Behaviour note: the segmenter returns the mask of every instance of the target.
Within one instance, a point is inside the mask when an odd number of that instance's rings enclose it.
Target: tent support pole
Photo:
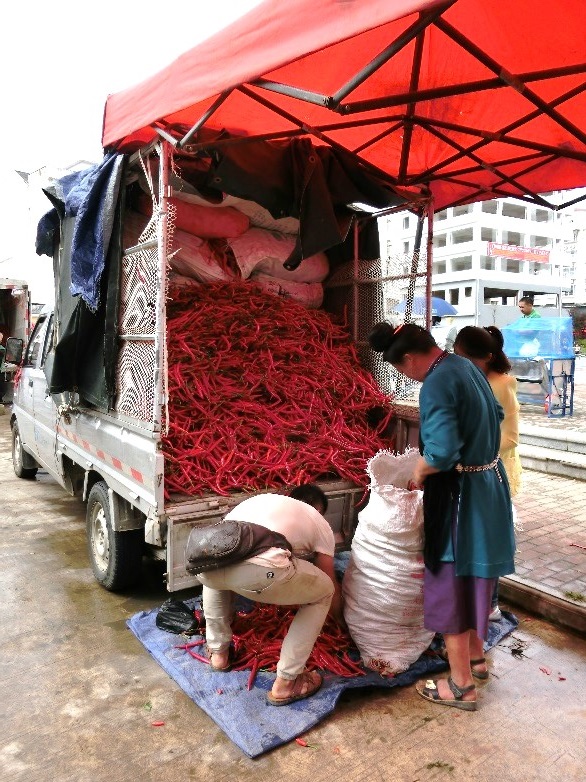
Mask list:
[[[427,229],[426,280],[426,326],[427,330],[431,330],[431,315],[432,307],[431,303],[432,295],[432,279],[433,257],[433,234],[434,208],[433,199],[430,198],[427,208]]]
[[[504,83],[517,91],[543,113],[574,136],[578,140],[586,145],[586,134],[562,115],[555,111],[552,105],[541,98],[502,66],[445,20],[440,17],[433,22],[437,27],[465,50],[502,79]]]
[[[406,297],[406,303],[404,319],[405,324],[411,322],[412,314],[413,301],[415,290],[415,286],[419,263],[425,211],[425,207],[422,206],[419,210],[418,215],[418,219],[414,243],[408,289]]]
[[[451,97],[490,90],[504,89],[511,86],[498,77],[486,79],[446,86],[430,88],[417,91],[412,91],[391,96],[352,102],[344,104],[340,107],[340,112],[345,115],[396,107],[412,103],[419,103],[440,98]],[[580,63],[576,65],[538,71],[516,74],[514,78],[521,82],[532,82],[579,74],[586,72],[586,63]]]
[[[352,328],[352,336],[354,343],[358,342],[359,331],[358,324],[359,300],[359,230],[358,221],[355,217],[353,229],[353,245],[354,249],[353,270],[353,289],[352,287],[353,299]]]
[[[220,94],[220,95],[196,123],[192,127],[184,137],[179,141],[177,145],[180,149],[184,147],[194,135],[216,111],[221,106],[231,93],[233,90],[228,90]]]
[[[237,89],[242,93],[269,109],[273,111],[293,124],[301,128],[308,134],[313,135],[321,140],[333,148],[347,155],[348,151],[347,149],[317,129],[303,123],[293,115],[281,109],[245,87],[241,85]],[[387,173],[356,155],[358,161],[363,167],[383,180],[396,186],[396,179]]]
[[[452,123],[444,123],[438,119],[434,121],[437,126],[474,136],[480,136],[481,140],[476,142],[461,153],[452,156],[428,169],[424,174],[412,179],[408,184],[416,184],[421,181],[426,181],[427,176],[463,158],[470,151],[476,151],[487,144],[497,140],[512,144],[517,144],[528,149],[533,149],[546,154],[556,154],[562,157],[573,157],[584,160],[584,155],[573,150],[560,149],[553,147],[547,147],[529,142],[520,142],[505,135],[538,117],[540,112],[535,110],[499,130],[489,133],[461,125],[456,125]],[[549,103],[553,106],[557,106],[584,92],[586,88],[586,83],[582,83]],[[415,117],[419,121],[427,121],[422,118]]]
[[[400,181],[405,178],[408,168],[409,157],[413,132],[413,124],[409,121],[415,112],[415,108],[416,104],[413,102],[407,106],[405,121],[405,127],[400,158],[398,179]],[[424,38],[423,33],[416,37],[410,81],[410,91],[416,91],[419,82],[423,52]]]
[[[435,22],[443,13],[453,5],[456,0],[450,0],[430,12],[420,15],[419,19],[415,22],[389,46],[384,50],[336,92],[330,99],[329,108],[336,109],[344,98],[358,87],[421,33],[431,24]]]

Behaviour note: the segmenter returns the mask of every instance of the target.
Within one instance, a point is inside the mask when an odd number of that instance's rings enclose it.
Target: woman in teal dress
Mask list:
[[[431,702],[468,710],[476,710],[475,679],[487,680],[488,672],[483,652],[483,641],[487,636],[492,592],[497,578],[514,572],[514,539],[509,486],[498,455],[502,412],[484,375],[468,360],[441,350],[429,332],[413,323],[395,327],[388,323],[379,323],[369,334],[369,344],[400,372],[423,384],[420,393],[420,456],[413,478],[415,485],[423,487],[425,545],[424,618],[426,628],[443,634],[452,674],[447,680],[428,680],[417,685],[418,693]]]

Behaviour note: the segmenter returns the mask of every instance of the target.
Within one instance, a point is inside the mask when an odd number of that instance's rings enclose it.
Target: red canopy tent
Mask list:
[[[415,199],[433,197],[435,209],[488,198],[512,196],[549,206],[542,193],[586,185],[586,3],[582,0],[513,0],[289,0],[267,0],[242,19],[180,57],[167,68],[137,86],[109,97],[104,111],[103,148],[129,152],[161,135],[186,152],[210,147],[208,131],[225,130],[231,137],[217,143],[242,143],[243,138],[272,139],[308,135],[317,143],[350,150],[362,163],[398,189],[411,193]]]

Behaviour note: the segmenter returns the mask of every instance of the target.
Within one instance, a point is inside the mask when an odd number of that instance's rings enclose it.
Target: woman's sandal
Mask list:
[[[489,676],[488,670],[484,671],[475,671],[473,666],[478,665],[486,664],[486,660],[485,657],[473,660],[470,660],[471,670],[473,677],[479,680],[488,680]]]
[[[475,711],[477,708],[477,701],[466,701],[462,700],[463,696],[469,692],[475,691],[476,687],[474,684],[466,687],[460,687],[454,683],[453,679],[450,676],[447,680],[448,685],[455,699],[440,699],[437,686],[437,680],[430,679],[425,682],[421,681],[416,686],[416,691],[425,699],[433,703],[457,708],[469,711]]]
[[[307,671],[298,675],[295,680],[292,695],[282,698],[276,698],[271,692],[267,693],[267,702],[272,705],[277,706],[287,705],[314,695],[322,687],[323,677],[315,672],[308,672]]]

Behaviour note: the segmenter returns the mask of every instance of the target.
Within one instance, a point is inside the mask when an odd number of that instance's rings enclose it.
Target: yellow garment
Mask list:
[[[521,490],[521,478],[522,468],[518,452],[519,436],[519,411],[520,407],[517,397],[517,382],[515,377],[505,374],[490,372],[487,378],[497,400],[504,409],[504,418],[501,424],[501,434],[500,455],[509,481],[511,496],[515,496]]]

